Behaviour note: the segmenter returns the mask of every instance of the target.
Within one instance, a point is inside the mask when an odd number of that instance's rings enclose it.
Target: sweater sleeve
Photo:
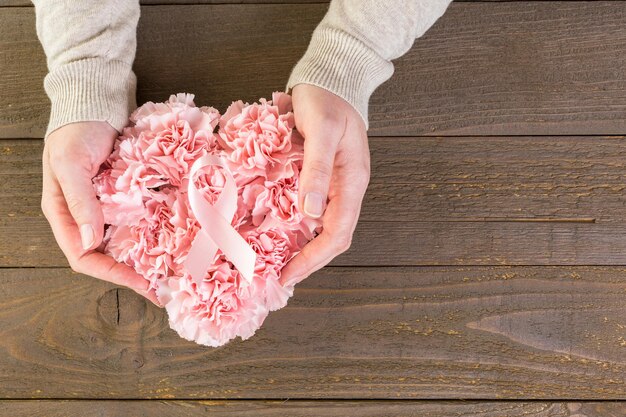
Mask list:
[[[391,77],[395,68],[390,60],[400,57],[409,50],[416,39],[424,34],[446,10],[451,0],[332,0],[326,15],[314,31],[309,45],[304,55],[293,68],[285,90],[290,92],[294,86],[301,83],[312,84],[325,89],[341,97],[351,104],[360,114],[368,127],[368,105],[370,96],[377,87]]]
[[[48,72],[44,80],[44,88],[51,102],[50,118],[45,137],[58,128],[69,123],[81,121],[106,121],[119,131],[126,125],[129,114],[136,106],[136,77],[132,69],[136,48],[136,29],[140,13],[139,0],[32,0],[35,7],[37,35],[42,45],[47,58]]]

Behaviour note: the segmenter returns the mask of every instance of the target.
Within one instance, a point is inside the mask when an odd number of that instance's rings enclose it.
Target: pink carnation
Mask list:
[[[319,221],[306,216],[298,209],[298,176],[299,170],[296,163],[291,163],[294,175],[273,181],[266,180],[262,177],[258,177],[253,181],[243,187],[242,196],[245,207],[250,211],[252,224],[264,230],[274,227],[287,227],[302,231],[308,239],[312,239],[316,229],[319,225]]]
[[[183,179],[187,176],[192,163],[199,157],[215,150],[217,146],[216,136],[213,132],[218,123],[219,113],[214,108],[206,107],[198,108],[194,106],[193,95],[178,94],[165,103],[147,103],[131,114],[131,120],[136,124],[124,130],[121,138],[120,155],[122,159],[139,161],[146,165],[148,171],[158,173],[164,181],[174,186],[182,186]]]
[[[210,278],[204,281],[198,286],[188,274],[181,276],[167,279],[157,290],[158,297],[164,304],[169,316],[170,326],[179,333],[181,337],[202,344],[215,347],[220,346],[237,336],[244,340],[252,336],[261,325],[269,312],[262,299],[255,293],[241,291],[243,279],[236,270],[232,269],[229,263],[223,262],[216,264],[210,274]]]
[[[296,233],[291,231],[275,228],[264,231],[254,228],[248,228],[248,230],[242,231],[242,235],[254,250],[257,255],[257,259],[255,267],[255,272],[260,279],[260,282],[252,282],[263,285],[263,289],[267,305],[270,311],[275,311],[285,306],[289,297],[293,295],[293,287],[282,287],[279,283],[282,268],[284,267],[291,258],[299,252],[302,242],[298,242],[298,237]]]
[[[160,200],[153,199],[146,202],[146,216],[132,225],[125,225],[125,222],[113,219],[110,223],[115,224],[107,231],[105,253],[134,267],[137,272],[143,275],[150,281],[151,287],[156,287],[156,282],[160,279],[181,271],[181,265],[191,243],[192,238],[198,230],[198,226],[195,220],[189,218],[188,209],[184,199],[179,198],[178,191],[167,188]],[[120,218],[125,219],[123,211],[116,212]]]
[[[261,98],[259,103],[245,104],[241,101],[233,102],[219,121],[219,142],[227,152],[230,160],[242,168],[241,174],[248,176],[268,176],[272,178],[276,175],[275,168],[279,169],[296,156],[300,149],[293,149],[291,140],[295,125],[291,103],[291,97],[284,93],[274,93],[271,102]]]

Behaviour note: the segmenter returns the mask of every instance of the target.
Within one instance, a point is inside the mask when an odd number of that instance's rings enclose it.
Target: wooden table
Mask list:
[[[1,416],[205,416],[444,416],[609,417],[626,415],[626,319],[626,137],[626,1],[458,2],[397,62],[395,76],[376,91],[371,100],[371,180],[351,249],[297,287],[289,306],[271,315],[253,338],[213,350],[184,341],[168,328],[166,314],[129,291],[71,272],[40,210],[41,150],[50,105],[41,85],[47,66],[35,33],[33,8],[24,0],[1,0],[0,12],[0,397]],[[176,91],[196,93],[196,102],[224,109],[234,99],[252,100],[283,88],[290,70],[305,49],[311,33],[328,5],[301,1],[202,1],[150,0],[142,6],[135,69],[139,79],[138,102],[163,100]]]

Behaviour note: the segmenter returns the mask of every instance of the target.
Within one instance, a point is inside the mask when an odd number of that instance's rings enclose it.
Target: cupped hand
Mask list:
[[[315,218],[322,216],[323,231],[310,242],[286,265],[281,274],[281,284],[285,286],[296,284],[327,264],[350,247],[360,212],[362,201],[369,182],[370,172],[370,155],[365,124],[361,116],[348,102],[336,95],[322,88],[307,84],[297,84],[292,90],[292,101],[296,127],[304,138],[304,160],[299,179],[298,203],[301,210],[305,215]]]
[[[72,123],[59,127],[46,138],[42,159],[43,170],[42,211],[50,224],[56,240],[74,271],[130,288],[160,307],[154,290],[148,291],[148,282],[131,268],[96,250],[102,241],[104,232],[103,213],[92,184],[92,179],[98,172],[100,166],[110,154],[118,132],[106,122],[93,121]]]

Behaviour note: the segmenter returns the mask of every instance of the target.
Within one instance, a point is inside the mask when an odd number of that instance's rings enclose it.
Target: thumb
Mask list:
[[[331,179],[335,155],[339,140],[334,132],[330,134],[320,131],[311,131],[303,134],[305,138],[304,143],[304,149],[303,166],[299,178],[298,200],[301,211],[311,218],[319,218],[324,212]]]
[[[88,250],[98,247],[103,239],[104,227],[104,220],[101,206],[96,196],[95,190],[92,184],[91,168],[88,163],[83,163],[66,160],[57,164],[55,171],[55,175],[63,192],[68,208],[77,225],[81,236],[81,240],[83,249]]]

